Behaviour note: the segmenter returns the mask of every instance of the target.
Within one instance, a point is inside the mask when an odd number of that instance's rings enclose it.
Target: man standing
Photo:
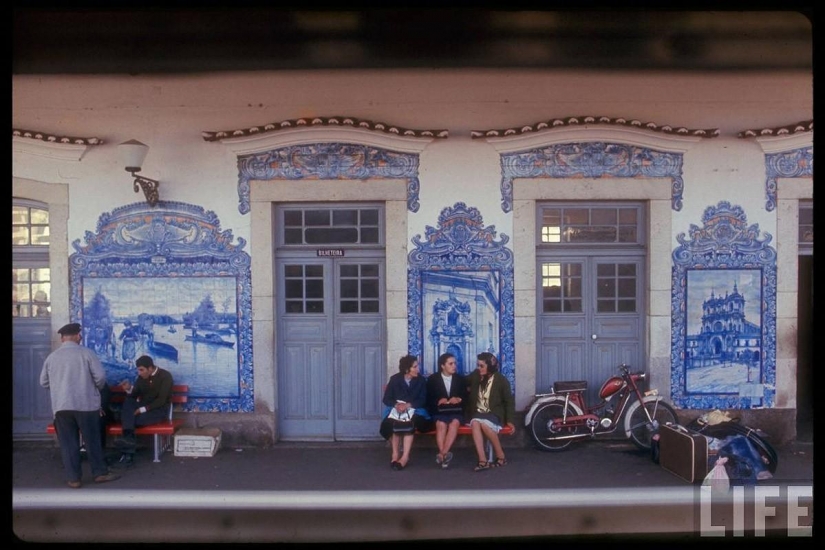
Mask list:
[[[84,439],[92,474],[96,483],[117,480],[120,476],[109,472],[105,459],[100,427],[101,390],[106,384],[106,376],[100,361],[91,350],[80,345],[81,337],[81,324],[71,323],[62,327],[58,332],[61,336],[61,346],[46,358],[40,376],[40,385],[49,390],[57,435],[68,485],[72,488],[80,488],[82,473],[81,466],[80,435]]]
[[[138,376],[133,387],[128,380],[122,381],[120,385],[127,394],[121,410],[121,422],[124,436],[114,441],[114,445],[124,453],[119,461],[127,466],[132,464],[136,446],[135,433],[135,427],[157,423],[167,420],[171,403],[173,380],[171,373],[155,365],[152,358],[146,354],[136,359],[136,364]]]

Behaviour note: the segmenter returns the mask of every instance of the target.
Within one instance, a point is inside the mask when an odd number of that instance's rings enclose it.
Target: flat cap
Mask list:
[[[58,332],[61,336],[74,335],[81,333],[81,325],[78,323],[69,323],[60,328]]]

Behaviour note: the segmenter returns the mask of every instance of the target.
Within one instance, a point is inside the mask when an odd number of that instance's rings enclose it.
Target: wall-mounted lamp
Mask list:
[[[122,143],[118,146],[121,163],[125,166],[125,170],[135,177],[133,187],[136,193],[142,188],[149,206],[155,206],[159,200],[159,192],[158,194],[159,181],[137,175],[142,168],[142,164],[149,150],[148,146],[136,140],[130,140]]]

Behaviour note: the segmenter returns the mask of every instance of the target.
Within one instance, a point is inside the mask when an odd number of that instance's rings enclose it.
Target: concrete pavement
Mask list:
[[[26,541],[157,542],[293,542],[505,538],[614,535],[696,537],[698,489],[656,465],[627,441],[599,440],[577,442],[560,453],[545,453],[523,445],[506,446],[508,466],[474,473],[475,455],[467,440],[458,443],[450,469],[442,470],[436,463],[433,442],[420,438],[404,471],[392,471],[387,442],[331,443],[279,443],[267,449],[222,447],[214,457],[193,458],[164,453],[161,463],[153,463],[150,448],[139,448],[136,465],[115,482],[94,484],[87,468],[81,490],[66,487],[58,448],[51,442],[14,444],[12,485],[15,535]],[[813,486],[813,443],[794,442],[779,448],[778,468],[773,478],[759,483],[775,486]],[[150,523],[130,523],[122,518],[130,507]],[[491,508],[491,521],[479,521],[479,510]],[[787,510],[781,509],[772,525],[783,525]]]

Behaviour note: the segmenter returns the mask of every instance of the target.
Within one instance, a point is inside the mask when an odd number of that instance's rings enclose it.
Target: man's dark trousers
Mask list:
[[[161,422],[167,419],[169,411],[167,406],[153,409],[138,415],[133,414],[141,405],[134,397],[127,397],[124,402],[121,411],[121,422],[124,438],[134,441],[134,430],[136,426],[142,426]],[[123,450],[134,453],[134,449],[127,448]]]
[[[101,439],[100,420],[100,414],[98,410],[92,411],[70,411],[64,410],[56,412],[54,422],[67,481],[80,481],[82,476],[79,434],[82,434],[85,443],[88,459],[93,477],[107,474],[109,470],[106,463]]]

